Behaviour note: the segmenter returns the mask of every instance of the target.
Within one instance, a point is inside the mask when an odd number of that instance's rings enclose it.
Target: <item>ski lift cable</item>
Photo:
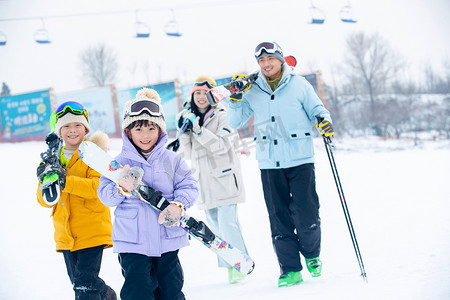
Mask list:
[[[131,10],[102,11],[96,12],[80,13],[57,15],[34,16],[24,17],[8,18],[0,19],[0,22],[33,20],[43,18],[48,19],[59,18],[82,17],[86,17],[102,15],[127,14],[133,14],[136,12],[136,8]],[[230,6],[228,5],[242,4],[242,0],[221,0],[219,1],[199,1],[195,3],[183,4],[177,5],[176,8],[177,10],[190,9],[197,7]],[[164,6],[149,8],[142,8],[138,10],[142,12],[147,11],[153,12],[162,11],[171,9],[173,5],[169,6]],[[249,4],[267,2],[280,2],[275,0],[247,0],[244,4]],[[283,0],[287,2],[289,0]]]

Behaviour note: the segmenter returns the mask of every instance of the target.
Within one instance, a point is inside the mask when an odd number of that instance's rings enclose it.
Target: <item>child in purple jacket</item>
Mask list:
[[[160,213],[128,192],[131,188],[126,180],[122,180],[117,184],[102,176],[98,190],[99,199],[107,206],[116,206],[112,237],[114,253],[119,253],[119,260],[125,281],[120,294],[121,300],[136,299],[145,299],[172,300],[185,299],[182,289],[183,283],[183,271],[178,258],[178,249],[188,245],[187,233],[181,228],[177,226],[168,227],[161,224],[170,217],[174,220],[179,219],[183,210],[192,206],[198,195],[198,190],[196,181],[191,174],[190,168],[178,155],[164,147],[168,139],[166,129],[160,97],[155,90],[143,88],[137,93],[136,98],[127,102],[124,107],[123,131],[122,135],[123,143],[122,152],[115,158],[119,163],[127,167],[139,166],[144,170],[143,181],[156,191],[160,191],[171,204]]]

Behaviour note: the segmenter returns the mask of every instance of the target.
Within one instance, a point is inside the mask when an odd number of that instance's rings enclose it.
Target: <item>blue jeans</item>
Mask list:
[[[237,248],[242,252],[248,255],[248,254],[241,231],[240,224],[238,219],[237,206],[236,204],[232,204],[213,208],[214,209],[205,210],[206,217],[208,225],[212,231],[223,239],[230,243],[233,247]],[[218,257],[218,263],[219,267],[232,267],[222,259]]]

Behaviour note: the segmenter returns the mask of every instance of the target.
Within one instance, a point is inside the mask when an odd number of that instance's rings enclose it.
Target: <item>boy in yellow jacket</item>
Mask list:
[[[67,271],[75,292],[75,299],[116,299],[115,293],[99,276],[103,250],[112,246],[111,234],[112,228],[110,209],[102,204],[97,195],[100,174],[86,165],[80,158],[77,150],[86,135],[90,131],[88,115],[83,106],[76,102],[70,101],[60,105],[56,111],[56,121],[55,132],[63,139],[65,144],[60,154],[60,160],[64,168],[58,176],[65,176],[65,184],[62,188],[60,200],[53,206],[52,214],[55,233],[56,251],[63,253]],[[94,133],[90,140],[105,148],[109,137],[103,133]],[[38,187],[37,194],[37,200],[43,207],[51,207],[43,202],[42,192]],[[38,178],[42,178],[43,169],[41,163],[37,171]]]

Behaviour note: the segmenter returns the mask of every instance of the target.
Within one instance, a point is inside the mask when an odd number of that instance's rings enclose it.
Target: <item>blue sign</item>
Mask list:
[[[123,109],[126,102],[130,100],[135,99],[137,92],[142,88],[148,88],[156,90],[160,96],[164,111],[164,117],[166,124],[166,130],[176,130],[176,125],[175,123],[176,115],[178,112],[178,106],[174,82],[169,82],[160,84],[152,85],[129,89],[119,90],[117,92],[117,100],[119,119],[121,125],[123,118]]]
[[[50,90],[44,90],[25,94],[1,97],[0,96],[1,126],[1,139],[3,142],[8,141],[15,141],[31,139],[43,136],[50,131],[50,126],[49,121],[51,113],[50,96]]]
[[[114,108],[112,98],[113,95],[110,86],[103,86],[105,87],[100,87],[56,95],[57,107],[64,102],[71,101],[75,101],[81,103],[85,108],[89,116],[89,124],[91,129],[91,133],[100,130],[110,135],[115,136],[121,135],[116,130],[116,126]]]

